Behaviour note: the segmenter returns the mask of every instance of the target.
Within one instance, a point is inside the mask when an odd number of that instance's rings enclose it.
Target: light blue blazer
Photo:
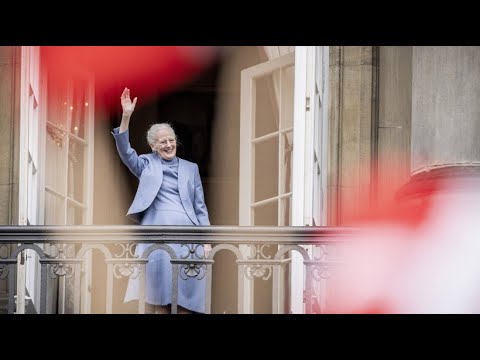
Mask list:
[[[139,178],[139,185],[133,201],[128,211],[127,216],[138,223],[142,223],[143,212],[150,206],[157,195],[163,180],[163,165],[159,156],[155,153],[142,154],[138,156],[136,151],[130,146],[129,139],[129,130],[119,134],[119,126],[112,131],[116,144],[119,155],[123,162],[136,177]],[[178,188],[181,200],[186,213],[193,223],[197,225],[210,225],[207,209],[204,200],[204,195],[198,165],[178,157],[179,162],[178,171]]]

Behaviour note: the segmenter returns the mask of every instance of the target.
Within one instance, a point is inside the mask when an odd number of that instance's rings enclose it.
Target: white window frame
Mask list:
[[[64,181],[62,189],[54,189],[44,184],[44,195],[47,192],[58,198],[61,198],[63,202],[63,221],[60,225],[67,226],[69,222],[68,215],[68,208],[72,205],[83,209],[83,217],[82,225],[89,225],[93,223],[93,202],[94,160],[94,126],[95,90],[94,79],[92,75],[84,72],[83,77],[88,84],[85,89],[88,105],[88,109],[85,114],[85,135],[83,139],[77,136],[73,133],[69,132],[72,120],[71,113],[67,111],[65,129],[59,127],[53,123],[45,121],[44,133],[47,133],[47,125],[57,131],[65,133],[63,148],[65,152],[64,163],[62,168]],[[70,141],[76,141],[84,146],[83,190],[84,198],[83,202],[76,200],[73,195],[71,197],[68,191],[69,183],[69,161],[68,152],[70,148]],[[90,251],[85,254],[83,266],[81,273],[81,309],[78,310],[82,313],[91,313],[92,267],[92,252]],[[59,278],[59,298],[57,311],[61,314],[65,312],[65,277]],[[73,81],[70,79],[67,86],[67,98],[66,100],[68,108],[73,102]],[[45,141],[52,141],[48,139]]]
[[[43,135],[40,130],[44,112],[43,84],[41,75],[40,50],[39,46],[21,46],[20,81],[20,118],[19,131],[20,135],[19,144],[19,202],[18,225],[35,225],[42,224],[43,218],[43,197],[40,190],[44,173],[43,168],[43,158],[40,149],[44,140]],[[27,250],[18,255],[17,276],[17,302],[16,313],[25,313],[26,301],[31,301],[38,310],[40,301],[40,268],[38,254],[32,250]],[[29,293],[29,297],[26,296],[26,288]]]
[[[255,202],[254,190],[255,164],[255,144],[269,138],[279,136],[279,154],[283,143],[282,135],[291,132],[293,128],[282,128],[282,105],[279,103],[279,121],[278,130],[267,135],[258,137],[253,136],[255,125],[255,109],[256,89],[254,81],[275,71],[295,65],[295,54],[292,52],[277,58],[258,64],[246,69],[241,72],[241,96],[240,119],[240,139],[239,202],[239,226],[254,226],[254,208],[267,203],[277,201],[278,205],[277,222],[282,223],[282,199],[292,197],[292,191],[280,195],[283,184],[281,177],[283,162],[279,155],[279,170],[278,192],[276,196],[260,201]],[[254,284],[252,280],[243,277],[241,281],[245,281],[243,297],[239,298],[239,313],[253,313],[254,297]],[[241,245],[240,249],[245,256],[251,256],[251,249],[246,245]]]
[[[294,131],[293,170],[294,174],[304,174],[303,180],[300,176],[293,177],[292,220],[292,226],[326,226],[327,212],[326,196],[327,190],[328,131],[328,47],[318,47],[312,46],[304,47],[296,46],[295,51],[295,94]],[[291,313],[305,313],[304,295],[305,273],[302,256],[297,252],[292,252],[291,283]],[[313,246],[304,246],[312,258]],[[320,184],[320,188],[314,189],[314,184]],[[314,204],[320,204],[319,208]]]
[[[46,141],[50,141],[47,137],[47,101],[48,97],[46,75],[48,69],[41,63],[40,46],[21,46],[20,104],[19,143],[19,202],[18,225],[41,225],[45,223],[45,191],[48,191],[45,181],[46,163]],[[73,134],[65,136],[66,162],[64,177],[65,177],[64,219],[63,225],[67,224],[68,204],[80,205],[85,208],[82,224],[93,224],[93,218],[94,123],[94,81],[91,75],[85,73],[88,108],[85,114],[86,121],[85,130],[85,140],[76,139],[86,145],[84,156],[84,200],[83,204],[69,197],[67,192],[68,166],[68,152],[70,138],[76,137]],[[17,313],[25,313],[25,287],[29,292],[34,305],[38,310],[40,299],[40,267],[37,253],[32,250],[27,250],[19,255],[17,278]],[[90,312],[91,308],[92,256],[91,252],[85,256],[85,267],[82,272],[82,312]],[[64,308],[61,304],[58,310],[61,314]]]

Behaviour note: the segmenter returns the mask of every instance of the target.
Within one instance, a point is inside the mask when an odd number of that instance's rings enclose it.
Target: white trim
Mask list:
[[[251,160],[254,155],[250,142],[244,139],[252,140],[252,123],[254,115],[255,101],[255,90],[252,77],[248,69],[241,72],[241,85],[240,128],[239,191],[239,226],[249,226],[252,222],[251,211],[242,210],[248,208],[252,200],[251,190],[252,186],[251,181],[254,171]],[[242,276],[238,281],[244,281],[243,294],[239,294],[238,305],[239,313],[253,313],[254,295],[254,285],[253,280],[249,280]],[[245,257],[251,254],[251,250],[249,246],[240,244],[239,249]]]
[[[305,170],[305,133],[306,91],[307,71],[306,67],[307,59],[307,47],[301,46],[295,47],[295,73],[294,102],[293,167],[293,174],[304,174]],[[303,313],[303,293],[304,289],[303,280],[303,275],[304,269],[302,256],[295,251],[292,251],[291,274],[290,279],[291,313]],[[292,226],[303,226],[305,188],[305,184],[302,176],[293,176],[292,183]]]
[[[261,206],[266,204],[273,203],[277,200],[281,200],[283,199],[291,196],[292,192],[287,192],[289,193],[284,193],[284,194],[273,197],[267,199],[261,200],[250,205],[250,208],[253,208]]]
[[[67,196],[67,203],[83,210],[87,209],[87,206],[84,204],[80,202],[79,202],[73,198]]]
[[[19,202],[18,225],[38,225],[39,190],[38,185],[39,173],[38,136],[40,116],[39,76],[40,78],[39,47],[26,47],[22,46],[20,64],[20,95],[19,174]],[[25,311],[26,291],[27,287],[37,306],[39,298],[38,254],[30,249],[18,254],[17,276],[16,312],[22,315]]]
[[[304,154],[305,142],[305,116],[306,100],[305,96],[306,82],[306,68],[307,48],[303,46],[297,46],[295,49],[295,74],[294,97],[294,107],[293,162],[292,170],[294,174],[304,174],[305,170]],[[300,176],[293,176],[292,183],[292,226],[303,226],[304,184],[304,179]]]
[[[279,131],[275,131],[275,132],[270,133],[266,135],[261,136],[253,139],[251,142],[251,144],[255,144],[263,142],[269,140],[278,136],[279,135]]]
[[[65,195],[60,193],[48,186],[45,186],[45,191],[50,193],[51,194],[52,194],[62,199],[65,199],[66,197]]]
[[[321,156],[322,160],[321,164],[322,182],[322,193],[321,195],[322,199],[321,218],[322,222],[321,225],[326,226],[328,217],[328,198],[327,194],[328,186],[327,182],[328,180],[328,155],[329,113],[329,83],[328,79],[329,59],[329,46],[324,46],[322,50],[322,87],[323,91],[322,98],[323,101],[322,106],[323,110],[322,123],[322,137]]]
[[[293,132],[294,127],[290,127],[285,129],[284,129],[267,134],[260,137],[254,138],[251,142],[251,144],[256,144],[270,139],[275,137],[276,136],[282,135],[291,132]],[[279,152],[280,154],[280,149]]]
[[[29,137],[28,130],[28,90],[29,82],[28,78],[29,72],[29,48],[22,46],[21,49],[21,60],[20,99],[19,141],[19,194],[18,217],[18,225],[27,225],[28,197],[28,141]]]
[[[43,190],[45,187],[46,147],[47,133],[46,135],[48,98],[47,83],[46,79],[47,77],[46,68],[43,63],[40,63],[40,91],[41,95],[39,103],[40,110],[39,115],[39,129],[38,134],[39,152],[38,161],[39,165],[38,178],[39,191],[38,214],[38,224],[45,225],[45,193]]]
[[[247,209],[252,201],[251,191],[252,185],[250,179],[252,179],[252,152],[250,144],[252,137],[252,123],[254,115],[254,108],[253,103],[255,98],[253,82],[249,69],[241,71],[241,96],[240,119],[240,130],[239,179],[239,226],[249,226],[251,223],[250,213],[241,209]],[[246,142],[244,139],[248,139]]]
[[[314,133],[315,126],[314,128],[315,103],[314,99],[315,95],[315,47],[312,46],[307,47],[306,66],[306,77],[305,98],[309,98],[309,110],[305,110],[305,136],[304,157],[304,186],[303,221],[302,225],[308,226],[312,226],[313,206],[313,173]]]
[[[280,92],[278,108],[278,127],[279,131],[277,131],[278,135],[278,139],[277,144],[278,147],[277,152],[277,167],[278,171],[277,180],[277,225],[283,225],[282,221],[283,209],[282,202],[278,195],[281,195],[283,183],[283,159],[282,155],[283,143],[283,134],[279,133],[282,128],[283,107],[282,104],[283,100],[282,96],[283,92],[283,67],[279,73],[279,92]]]

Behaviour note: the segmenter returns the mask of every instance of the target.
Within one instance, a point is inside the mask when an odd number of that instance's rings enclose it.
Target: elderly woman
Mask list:
[[[139,185],[134,199],[126,215],[142,225],[210,225],[202,185],[197,164],[176,157],[177,140],[174,130],[169,124],[164,123],[152,125],[147,134],[147,140],[153,152],[138,156],[135,150],[130,147],[128,126],[138,98],[131,101],[129,88],[125,88],[121,96],[121,103],[123,111],[120,127],[112,131],[119,155],[123,162],[139,180]],[[156,250],[149,255],[146,270],[145,302],[147,312],[168,313],[172,297],[172,268],[169,255],[164,250]],[[178,280],[178,312],[205,312],[205,278],[190,277]],[[139,300],[139,278],[130,279],[124,301]],[[175,251],[178,258],[190,254],[187,245],[169,244]],[[139,244],[134,252],[139,256],[152,244]],[[200,246],[196,254],[203,256],[203,250]]]

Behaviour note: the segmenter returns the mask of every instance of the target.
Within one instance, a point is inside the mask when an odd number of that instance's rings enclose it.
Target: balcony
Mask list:
[[[168,226],[5,226],[0,228],[0,298],[3,294],[3,313],[51,313],[52,292],[57,293],[55,303],[65,303],[69,299],[72,307],[67,312],[64,306],[57,307],[60,313],[87,313],[91,311],[91,296],[89,280],[102,268],[106,275],[103,299],[104,313],[115,313],[114,300],[114,289],[118,282],[132,276],[140,277],[140,298],[136,305],[136,312],[145,313],[145,301],[143,292],[145,281],[145,269],[148,254],[153,250],[165,251],[170,254],[172,266],[172,313],[177,313],[177,283],[191,277],[206,278],[206,294],[205,313],[212,313],[212,289],[215,285],[215,267],[219,254],[224,251],[233,255],[236,281],[237,313],[254,313],[256,301],[268,302],[272,313],[289,313],[292,298],[300,299],[303,303],[299,312],[312,313],[322,313],[328,301],[327,292],[329,278],[342,263],[338,255],[340,250],[359,229],[319,227],[226,227],[222,226],[194,227]],[[189,249],[190,257],[178,258],[168,244],[181,244]],[[212,250],[207,257],[192,258],[199,244],[211,244]],[[140,257],[134,257],[134,246],[141,243],[152,244]],[[102,255],[102,266],[92,266],[91,256],[93,250]],[[258,289],[263,283],[269,291],[267,295],[262,291],[260,300]],[[27,287],[21,285],[30,283],[30,294]]]

